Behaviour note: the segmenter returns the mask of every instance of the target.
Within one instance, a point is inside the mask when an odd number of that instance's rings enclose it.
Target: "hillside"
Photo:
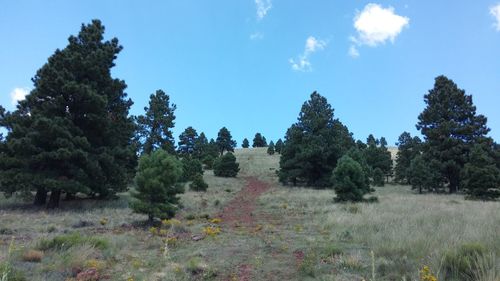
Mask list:
[[[284,187],[277,183],[276,172],[280,155],[268,156],[265,148],[236,150],[235,154],[241,168],[238,178],[218,178],[210,171],[206,171],[204,177],[209,186],[207,193],[188,191],[180,197],[184,207],[174,220],[165,221],[162,226],[151,228],[142,224],[146,217],[132,213],[127,207],[128,193],[121,194],[119,200],[110,202],[86,200],[81,202],[77,208],[63,205],[61,210],[47,212],[33,210],[17,198],[0,201],[0,241],[1,257],[4,262],[11,240],[13,245],[10,256],[11,264],[29,280],[94,280],[76,278],[81,272],[106,280],[353,280],[371,280],[374,269],[377,280],[418,280],[420,271],[425,265],[442,276],[449,265],[443,259],[444,255],[455,256],[455,251],[465,245],[476,245],[488,258],[480,262],[487,270],[486,274],[495,274],[495,266],[499,267],[500,241],[497,236],[500,231],[500,203],[466,201],[459,195],[414,194],[407,186],[390,185],[376,189],[380,203],[333,204],[334,191]]]

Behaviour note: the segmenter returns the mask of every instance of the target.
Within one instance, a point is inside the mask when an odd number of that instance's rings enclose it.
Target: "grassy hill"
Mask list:
[[[210,171],[205,171],[204,178],[209,185],[207,193],[187,191],[181,197],[183,208],[174,219],[152,228],[143,224],[147,217],[132,213],[128,206],[129,194],[121,194],[119,200],[108,202],[84,200],[75,207],[64,206],[56,211],[34,210],[18,198],[0,199],[0,262],[4,268],[7,264],[23,274],[26,280],[287,280],[420,280],[419,272],[426,266],[441,280],[448,280],[454,270],[470,271],[469,280],[499,280],[500,272],[500,202],[465,201],[461,195],[414,194],[408,186],[390,185],[376,189],[380,203],[338,204],[333,202],[334,191],[284,187],[277,182],[279,155],[268,156],[265,148],[236,150],[235,154],[242,170],[237,178],[218,178]],[[467,258],[471,253],[480,253],[479,258]]]

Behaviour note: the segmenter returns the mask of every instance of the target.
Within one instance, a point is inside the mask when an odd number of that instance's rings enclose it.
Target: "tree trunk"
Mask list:
[[[59,206],[59,204],[61,192],[60,190],[54,190],[56,191],[52,191],[51,193],[47,207],[48,208],[52,209],[54,208],[58,208]]]
[[[75,194],[74,193],[66,192],[65,200],[68,201],[75,200],[76,198]]]
[[[449,191],[450,195],[452,193],[456,193],[458,190],[458,181],[454,180],[450,180],[449,187]]]
[[[419,186],[419,194],[422,194],[422,186]]]
[[[41,206],[45,205],[47,196],[47,192],[44,187],[38,187],[37,190],[34,200],[34,205],[37,206]]]

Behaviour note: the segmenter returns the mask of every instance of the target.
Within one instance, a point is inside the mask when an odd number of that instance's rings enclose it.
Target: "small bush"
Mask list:
[[[86,244],[90,245],[101,250],[108,249],[109,245],[108,241],[104,239],[90,236],[82,236],[80,233],[76,232],[71,234],[65,235],[56,236],[51,239],[42,239],[38,242],[37,249],[42,251],[63,249],[67,249],[74,246],[78,246]]]
[[[373,185],[379,187],[384,186],[384,175],[383,171],[379,168],[378,167],[373,170]]]
[[[188,181],[193,181],[197,175],[202,174],[203,174],[202,162],[199,160],[195,158],[186,157],[181,160],[182,164],[183,173],[182,174],[181,181],[185,182]]]
[[[445,279],[470,280],[474,280],[474,273],[478,270],[477,265],[477,260],[486,255],[486,248],[482,244],[478,243],[468,243],[463,245],[456,249],[448,251],[445,255],[443,259],[443,267],[445,275]]]
[[[304,257],[300,265],[299,266],[299,270],[303,275],[312,277],[314,278],[316,274],[317,264],[317,256],[315,252],[308,252]]]
[[[17,270],[7,263],[0,263],[0,280],[3,281],[26,281],[26,279],[21,271]]]
[[[22,260],[28,262],[39,262],[42,260],[43,256],[43,252],[36,250],[29,250],[22,254]]]
[[[205,169],[209,170],[213,169],[213,167],[215,159],[212,155],[206,155],[202,160],[203,166],[204,164]]]
[[[236,161],[236,160],[235,156],[231,153],[226,153],[226,154],[216,160],[214,164],[214,175],[220,177],[236,177],[239,171],[239,165]]]
[[[208,185],[204,180],[202,175],[201,174],[197,174],[189,185],[191,190],[196,191],[206,191],[208,187]]]

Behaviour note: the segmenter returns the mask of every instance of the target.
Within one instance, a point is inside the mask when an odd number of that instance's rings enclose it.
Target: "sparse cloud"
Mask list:
[[[257,18],[258,20],[262,20],[266,15],[272,7],[272,5],[271,0],[255,0],[255,2],[257,10]]]
[[[495,21],[494,26],[497,31],[500,31],[500,3],[499,3],[494,6],[490,7],[490,13],[495,19]]]
[[[11,100],[12,105],[16,106],[18,102],[25,99],[25,98],[29,93],[30,90],[27,88],[16,88],[12,90],[10,94]]]
[[[260,32],[255,32],[251,34],[250,37],[251,40],[260,40],[264,38],[264,34]]]
[[[296,58],[290,58],[289,61],[293,70],[298,71],[306,72],[312,70],[311,64],[309,59],[310,55],[320,50],[322,50],[326,47],[327,43],[326,41],[317,39],[313,36],[309,36],[306,40],[305,48],[303,53]]]
[[[385,8],[378,4],[368,3],[361,12],[358,12],[354,18],[354,27],[357,32],[357,36],[351,36],[350,41],[354,44],[350,46],[349,54],[358,54],[353,58],[359,56],[356,45],[358,46],[367,45],[365,46],[375,47],[381,44],[384,44],[388,41],[394,43],[396,38],[409,23],[410,19],[407,17],[401,16],[396,14],[393,7]],[[357,51],[357,52],[350,52],[353,51]]]
[[[353,57],[351,58],[356,58],[360,56],[359,52],[356,47],[357,46],[351,45],[348,52],[349,56]]]

